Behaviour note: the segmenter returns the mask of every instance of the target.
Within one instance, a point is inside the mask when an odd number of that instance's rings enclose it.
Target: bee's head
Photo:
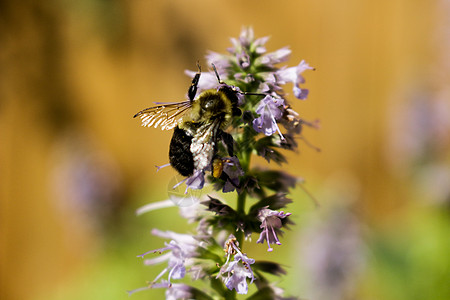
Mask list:
[[[205,113],[209,113],[213,114],[223,112],[227,110],[227,104],[224,100],[222,96],[217,93],[212,92],[210,93],[206,93],[206,92],[200,96],[198,100],[199,102],[200,109]]]
[[[224,84],[219,88],[219,92],[222,92],[229,100],[232,104],[233,106],[237,107],[238,105],[239,100],[238,97],[238,88],[228,85]]]
[[[222,92],[224,96],[228,99],[229,103],[230,101],[232,106],[232,110],[231,112],[233,116],[241,116],[243,112],[239,109],[238,105],[239,101],[238,94],[239,93],[237,88],[236,87],[224,84],[220,87],[219,92]]]

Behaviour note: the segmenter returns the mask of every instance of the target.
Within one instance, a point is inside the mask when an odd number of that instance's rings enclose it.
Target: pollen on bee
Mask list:
[[[218,178],[222,175],[223,167],[223,163],[222,159],[218,158],[217,158],[213,160],[212,165],[212,173],[213,177]]]

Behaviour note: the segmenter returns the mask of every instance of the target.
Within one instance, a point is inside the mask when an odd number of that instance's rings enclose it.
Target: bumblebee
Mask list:
[[[211,168],[211,174],[217,178],[222,177],[223,161],[217,154],[218,150],[218,142],[223,141],[229,156],[233,156],[233,147],[234,141],[231,135],[225,132],[226,128],[231,124],[233,118],[242,114],[238,106],[238,94],[242,93],[232,86],[225,84],[220,78],[214,65],[212,65],[220,86],[216,89],[212,89],[201,92],[196,99],[198,83],[201,73],[201,67],[197,63],[198,71],[194,77],[188,90],[188,101],[169,103],[155,103],[159,105],[144,109],[135,114],[133,118],[140,117],[142,122],[141,126],[159,128],[165,130],[174,129],[169,149],[169,160],[172,167],[183,176],[192,176],[196,170],[204,171]]]

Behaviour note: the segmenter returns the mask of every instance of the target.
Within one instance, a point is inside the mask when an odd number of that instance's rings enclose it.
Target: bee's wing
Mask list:
[[[153,107],[147,108],[135,114],[134,118],[140,116],[142,123],[141,125],[147,127],[152,127],[157,128],[158,126],[163,130],[168,130],[172,129],[179,124],[182,120],[183,116],[192,106],[191,101],[182,101],[184,102],[170,103],[157,103],[161,104]]]

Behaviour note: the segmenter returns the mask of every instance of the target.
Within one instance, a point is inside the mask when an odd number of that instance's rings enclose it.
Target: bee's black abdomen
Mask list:
[[[174,169],[175,169],[183,176],[189,176],[193,174],[194,170],[194,165],[193,156],[190,150],[191,143],[192,141],[192,137],[186,134],[186,132],[177,126],[174,131],[171,141],[169,149],[169,157],[170,163]]]

